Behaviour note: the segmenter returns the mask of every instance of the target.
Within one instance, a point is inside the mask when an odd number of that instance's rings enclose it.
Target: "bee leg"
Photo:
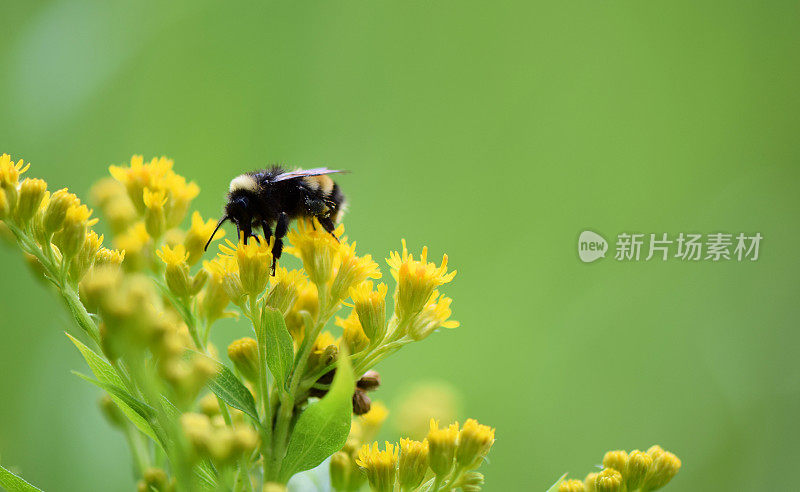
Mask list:
[[[329,216],[317,216],[317,219],[322,227],[336,239],[338,243],[339,240],[334,233],[335,226],[332,220]]]
[[[261,221],[261,226],[265,240],[269,241],[269,239],[272,235],[272,231],[270,226],[268,222],[264,220]]]
[[[279,216],[275,228],[275,242],[272,250],[273,258],[271,270],[271,274],[274,275],[276,264],[282,253],[283,245],[282,239],[287,234],[288,230],[289,219],[286,213],[282,212]]]

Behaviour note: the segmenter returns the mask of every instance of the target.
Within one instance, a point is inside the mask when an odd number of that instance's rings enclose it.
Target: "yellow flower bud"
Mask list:
[[[652,457],[655,455],[653,462],[648,471],[642,489],[650,491],[660,489],[670,482],[678,472],[681,466],[681,461],[674,454],[665,451],[659,447],[655,446],[648,450],[648,454]]]
[[[146,187],[143,191],[143,202],[146,208],[145,213],[145,226],[148,233],[151,237],[158,239],[164,234],[166,227],[165,205],[167,201],[167,197],[165,191],[153,191]]]
[[[297,344],[301,342],[304,336],[304,322],[301,314],[302,310],[308,312],[313,319],[318,315],[319,305],[318,289],[314,283],[307,281],[298,286],[298,294],[297,299],[292,307],[285,316],[287,327],[290,333]]]
[[[97,252],[95,259],[95,265],[119,266],[123,263],[125,256],[125,251],[114,250],[105,248],[100,248]]]
[[[365,445],[360,449],[356,462],[362,469],[366,473],[371,489],[377,492],[392,492],[394,485],[397,472],[398,450],[395,446],[387,441],[385,444],[385,450],[381,452],[376,441],[372,446]]]
[[[89,218],[92,212],[84,205],[73,205],[67,209],[63,223],[63,227],[56,242],[62,254],[65,259],[72,259],[80,250],[86,240],[88,226],[96,222],[96,219],[89,222]]]
[[[284,485],[276,482],[267,482],[264,486],[262,492],[286,492],[288,488]]]
[[[457,441],[459,433],[459,425],[457,422],[444,429],[439,429],[437,421],[431,419],[429,432],[427,438],[429,445],[430,467],[437,476],[445,476],[451,471],[455,454]]]
[[[180,298],[187,298],[193,294],[193,288],[190,281],[189,267],[186,262],[188,255],[183,245],[179,244],[174,249],[164,245],[157,253],[160,259],[166,264],[165,275],[166,283],[171,292]]]
[[[339,265],[331,287],[331,295],[333,299],[339,300],[345,298],[351,288],[363,282],[368,278],[379,279],[381,276],[377,263],[372,260],[371,255],[366,255],[362,257],[358,257],[355,253],[355,242],[351,245],[341,244],[339,254]]]
[[[85,274],[94,263],[103,241],[103,236],[99,235],[94,231],[89,231],[81,249],[70,266],[70,276],[73,281],[78,282]]]
[[[204,222],[199,212],[195,211],[192,215],[191,221],[191,225],[184,238],[183,242],[187,252],[189,253],[189,257],[188,261],[189,265],[194,265],[201,259],[205,251],[205,245],[215,228],[217,222],[212,219]],[[225,230],[219,230],[215,235],[215,239],[219,239],[223,238],[225,234]]]
[[[38,210],[47,190],[47,185],[45,181],[37,178],[27,178],[20,183],[19,198],[16,211],[16,218],[23,224],[27,224]]]
[[[2,189],[0,189],[0,220],[4,220],[10,217],[12,214],[13,209],[7,193]]]
[[[187,183],[185,177],[172,173],[165,178],[163,185],[169,194],[169,202],[166,215],[166,222],[168,227],[174,227],[182,222],[188,210],[191,201],[198,196],[200,190],[196,183],[192,182]]]
[[[585,492],[586,488],[584,482],[580,480],[572,479],[562,481],[559,485],[558,492]]]
[[[59,230],[63,227],[65,218],[68,210],[80,207],[80,202],[74,194],[70,193],[64,188],[53,193],[50,197],[46,208],[44,212],[43,221],[43,229],[46,234],[49,235]]]
[[[606,468],[596,475],[595,486],[597,492],[617,492],[623,489],[623,479],[620,472],[612,468]]]
[[[205,284],[205,287],[199,295],[198,300],[198,310],[205,323],[209,325],[226,314],[224,311],[230,302],[225,286],[225,278],[227,274],[225,270],[224,264],[220,259],[216,259],[209,262],[207,261],[203,263],[203,269],[208,275],[208,279]]]
[[[137,222],[122,234],[118,236],[114,239],[114,244],[118,250],[125,250],[125,260],[124,265],[127,271],[140,271],[146,268],[149,262],[149,245],[151,241],[150,237],[143,222]]]
[[[646,476],[653,462],[652,457],[646,453],[639,450],[635,450],[630,453],[626,469],[624,474],[627,487],[631,491],[641,488],[644,482]]]
[[[214,417],[220,414],[220,409],[219,402],[216,396],[212,393],[208,393],[201,398],[198,405],[199,408],[202,413],[210,418]]]
[[[266,298],[266,305],[275,309],[284,314],[288,311],[295,302],[298,294],[297,286],[305,282],[305,278],[302,272],[298,270],[288,270],[282,267],[278,267],[271,281],[272,283],[270,290]]]
[[[485,480],[483,474],[475,471],[469,471],[464,474],[458,482],[462,491],[463,492],[481,492]]]
[[[342,341],[347,348],[350,354],[355,354],[365,349],[369,344],[369,340],[364,332],[355,310],[346,318],[335,317],[335,324],[343,328]]]
[[[341,451],[332,454],[330,461],[329,470],[332,489],[338,491],[353,491],[358,490],[359,486],[362,482],[360,472],[357,468],[354,461],[348,453]]]
[[[386,315],[385,298],[387,291],[387,286],[383,283],[378,284],[376,290],[371,289],[373,285],[371,281],[366,281],[355,287],[349,291],[354,303],[354,308],[357,314],[362,328],[365,334],[369,339],[372,345],[376,345],[383,341],[386,334]]]
[[[604,468],[612,468],[623,474],[626,472],[629,457],[627,452],[623,450],[618,450],[616,451],[609,451],[605,453],[602,463]]]
[[[495,429],[488,426],[479,424],[475,419],[467,419],[459,435],[459,442],[456,457],[457,462],[463,467],[470,469],[475,469],[480,465],[494,443]]]
[[[599,473],[589,473],[586,477],[584,481],[586,492],[597,492],[596,484],[597,478],[599,475]]]
[[[5,192],[8,205],[11,212],[16,208],[17,198],[17,187],[19,183],[19,178],[22,173],[26,172],[30,165],[23,165],[23,160],[21,159],[15,164],[7,153],[0,156],[0,189]]]
[[[259,380],[259,361],[258,348],[256,340],[250,337],[246,337],[234,341],[228,347],[228,356],[242,375],[248,380],[254,383]]]
[[[414,489],[422,483],[428,468],[428,461],[429,449],[427,439],[421,442],[408,439],[401,439],[400,444],[400,451],[398,477],[399,484],[401,491],[405,491]]]

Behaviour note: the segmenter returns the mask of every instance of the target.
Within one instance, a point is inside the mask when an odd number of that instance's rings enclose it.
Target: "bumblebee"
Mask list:
[[[236,227],[238,236],[246,243],[251,236],[258,240],[259,236],[252,231],[260,228],[266,241],[274,235],[272,272],[274,276],[275,266],[282,253],[283,241],[292,220],[298,218],[316,218],[320,225],[338,240],[333,232],[336,224],[343,214],[345,198],[337,184],[327,175],[346,171],[317,168],[305,170],[300,169],[289,171],[277,166],[267,169],[243,174],[231,180],[223,217],[219,221],[205,246],[206,250],[215,234],[226,221],[231,221]]]

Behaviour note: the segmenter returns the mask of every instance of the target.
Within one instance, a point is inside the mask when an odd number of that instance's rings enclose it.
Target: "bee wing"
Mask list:
[[[315,168],[304,170],[300,169],[280,174],[273,179],[272,182],[277,182],[297,178],[309,176],[314,176],[338,173],[345,173],[345,170],[333,170],[322,167],[320,168]]]

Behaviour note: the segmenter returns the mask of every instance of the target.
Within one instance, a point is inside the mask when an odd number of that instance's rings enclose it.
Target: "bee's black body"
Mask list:
[[[287,171],[278,166],[267,169],[244,174],[233,179],[230,185],[225,212],[217,228],[228,219],[236,225],[238,235],[242,236],[245,242],[252,236],[258,240],[258,235],[252,231],[261,229],[266,240],[273,235],[273,227],[275,240],[273,248],[273,271],[276,260],[280,258],[282,250],[282,239],[287,232],[290,221],[297,218],[316,218],[321,226],[331,234],[343,210],[345,198],[337,184],[327,174],[342,172],[320,168],[307,170]]]

